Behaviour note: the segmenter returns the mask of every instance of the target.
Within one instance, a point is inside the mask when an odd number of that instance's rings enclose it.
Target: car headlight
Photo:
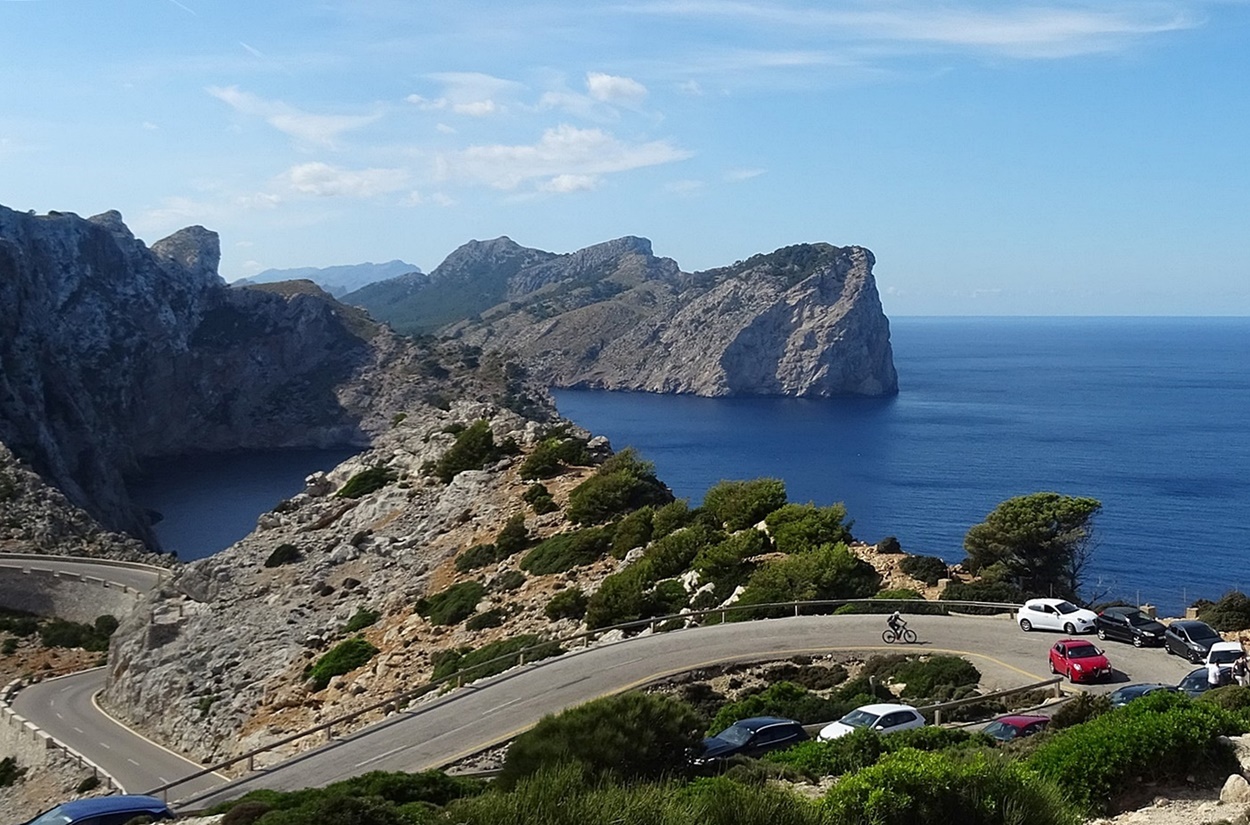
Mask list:
[[[1083,670],[1083,666],[1079,663],[1074,663],[1072,667],[1076,670]]]

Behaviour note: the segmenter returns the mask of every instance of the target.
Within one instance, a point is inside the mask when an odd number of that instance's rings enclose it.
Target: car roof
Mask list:
[[[1037,598],[1028,599],[1025,603],[1026,605],[1033,604],[1057,605],[1069,600],[1049,597],[1039,597]]]
[[[1110,606],[1101,611],[1104,614],[1135,615],[1143,612],[1139,609],[1131,606],[1119,605],[1115,606]]]
[[[883,714],[902,710],[915,711],[916,709],[910,705],[894,703],[877,703],[860,706],[854,710],[863,711],[876,714]]]
[[[753,717],[737,721],[733,725],[753,730],[757,730],[764,727],[775,724],[800,724],[794,720],[782,717],[766,716]]]
[[[1211,644],[1210,651],[1241,650],[1242,646],[1240,642],[1230,641],[1224,641]]]
[[[1042,715],[1036,715],[1018,714],[999,717],[992,721],[999,722],[1018,728],[1023,727],[1033,724],[1039,721],[1049,722],[1050,717]]]
[[[1184,629],[1203,628],[1207,628],[1215,632],[1207,623],[1199,620],[1178,620],[1170,623],[1169,627],[1178,627]]]
[[[156,813],[166,812],[167,804],[155,797],[143,795],[128,795],[122,794],[74,800],[63,803],[57,807],[68,816],[78,818],[131,811],[146,811]]]

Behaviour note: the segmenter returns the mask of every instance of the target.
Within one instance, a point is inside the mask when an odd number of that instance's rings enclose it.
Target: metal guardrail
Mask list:
[[[0,560],[39,561],[59,561],[142,570],[157,574],[161,580],[172,574],[171,568],[146,563],[90,557],[46,554],[31,554],[0,552]]]
[[[255,770],[255,757],[308,737],[323,733],[330,739],[335,729],[380,709],[397,712],[428,693],[452,686],[461,687],[474,672],[491,676],[490,667],[515,660],[508,668],[526,664],[526,654],[549,652],[553,644],[564,653],[569,642],[583,641],[583,649],[596,639],[614,631],[664,631],[666,626],[681,621],[683,627],[696,626],[699,619],[716,616],[721,624],[727,622],[730,614],[751,611],[791,611],[794,617],[802,615],[805,608],[818,615],[846,605],[877,605],[895,607],[911,604],[926,606],[925,613],[933,613],[935,608],[956,607],[994,609],[998,612],[1018,610],[1022,605],[1011,603],[960,601],[861,599],[842,599],[780,602],[744,605],[730,605],[627,622],[554,638],[480,662],[467,669],[426,683],[418,687],[373,703],[310,728],[300,731],[147,791],[148,795],[159,795],[168,802],[168,791],[195,779],[246,762],[249,771]]]

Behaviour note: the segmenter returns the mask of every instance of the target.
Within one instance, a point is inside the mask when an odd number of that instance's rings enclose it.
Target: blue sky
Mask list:
[[[1250,1],[1156,0],[937,2],[926,0],[536,2],[371,0],[246,3],[229,0],[0,0],[0,203],[15,209],[93,214],[115,208],[148,243],[195,223],[222,235],[222,275],[231,280],[271,267],[324,266],[401,258],[430,270],[463,241],[508,235],[521,244],[561,252],[628,234],[644,236],[688,271],[721,265],[787,244],[818,241],[872,248],[886,314],[1250,314]]]

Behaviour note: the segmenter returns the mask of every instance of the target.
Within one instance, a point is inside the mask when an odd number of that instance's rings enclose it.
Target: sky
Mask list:
[[[429,271],[461,243],[505,235],[526,246],[564,253],[625,235],[641,235],[688,272],[720,266],[786,245],[817,241],[870,248],[886,315],[1250,315],[1250,0],[949,0],[623,0],[619,2],[403,0],[0,0],[0,203],[13,209],[94,214],[115,208],[148,244],[195,223],[220,233],[222,276],[231,281],[265,269],[405,260]]]

